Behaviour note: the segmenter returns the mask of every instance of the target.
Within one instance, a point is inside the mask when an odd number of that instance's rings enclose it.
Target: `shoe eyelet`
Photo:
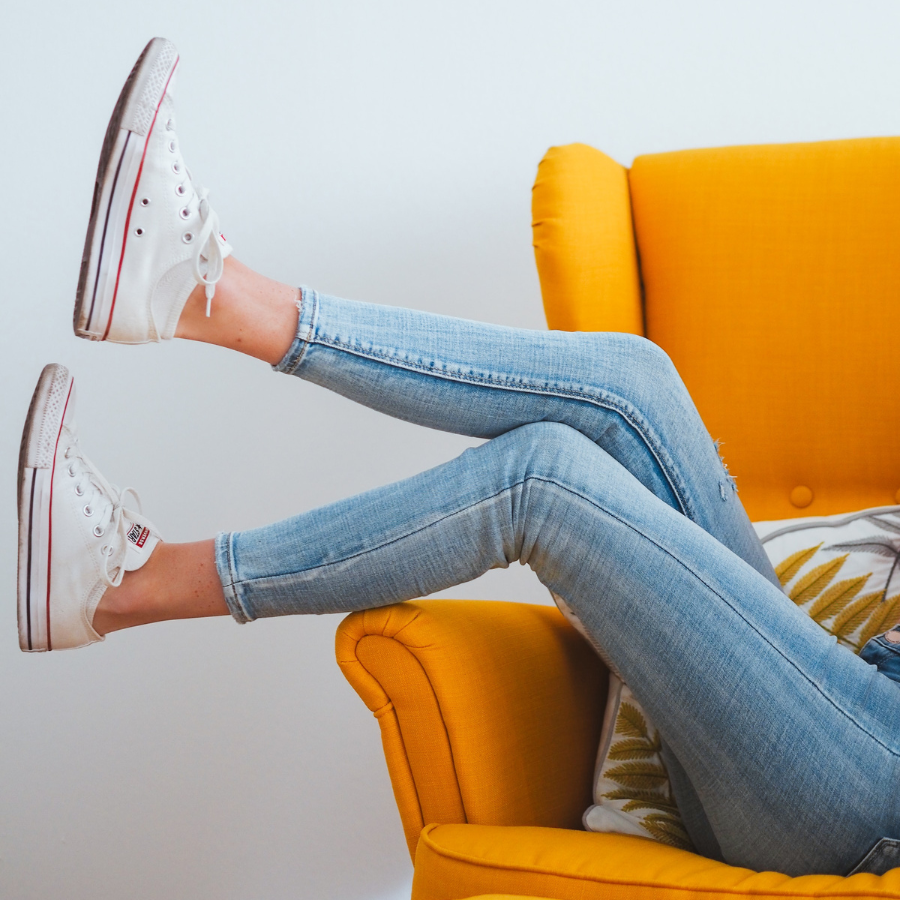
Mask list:
[[[180,163],[176,162],[172,165],[172,171],[179,176],[182,172],[182,167]]]
[[[144,232],[142,228],[136,228],[134,234],[139,237],[142,236]]]
[[[194,236],[191,232],[187,232],[183,234],[182,239],[184,243],[188,244],[193,241]]]
[[[75,489],[75,494],[80,497],[84,495],[84,491],[82,487],[80,485],[76,485],[74,491]]]
[[[93,516],[94,512],[93,508],[89,505],[85,505],[83,508],[83,514],[87,517]]]
[[[169,118],[166,123],[166,129],[170,131],[174,131],[175,123],[173,118]]]
[[[102,537],[104,533],[104,529],[103,529],[98,525],[93,528],[93,534],[97,537]]]
[[[174,153],[176,152],[176,144],[175,140],[171,140],[168,144],[168,148],[169,152]]]
[[[177,196],[182,197],[187,193],[186,189],[184,184],[180,184],[175,188],[175,192]]]
[[[146,197],[141,199],[140,204],[141,202],[141,206],[145,207],[149,206],[151,202],[149,198]]]
[[[178,212],[182,219],[187,220],[191,215],[190,211],[188,207],[184,207]]]
[[[76,473],[72,464],[70,464],[67,468],[67,473],[68,473],[70,477],[75,477]]]

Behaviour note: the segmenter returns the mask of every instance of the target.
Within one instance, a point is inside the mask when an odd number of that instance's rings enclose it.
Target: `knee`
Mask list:
[[[622,470],[608,454],[582,433],[567,425],[550,421],[524,425],[490,442],[499,452],[495,459],[501,460],[505,483],[515,488],[504,507],[509,515],[509,541],[505,546],[506,559],[530,565],[541,577],[559,550],[583,536],[584,506],[578,499],[603,495]],[[577,509],[583,510],[579,516],[573,512]]]
[[[615,364],[619,372],[618,387],[623,396],[648,415],[673,414],[692,406],[686,387],[669,355],[658,345],[640,335],[620,334],[615,337]]]
[[[570,383],[577,383],[589,393],[609,393],[647,409],[664,405],[671,398],[682,404],[687,392],[674,364],[666,352],[656,344],[642,336],[616,332],[572,332],[559,339],[563,344],[557,350],[570,356],[572,361],[567,377]]]
[[[650,340],[642,336],[627,334],[621,335],[623,350],[633,370],[655,383],[666,383],[674,381],[681,385],[681,380],[673,362],[665,350]]]
[[[560,480],[582,465],[596,465],[599,461],[596,457],[605,455],[590,438],[568,425],[555,422],[538,422],[521,426],[503,436],[511,444],[519,477],[525,480],[534,478],[549,480]]]

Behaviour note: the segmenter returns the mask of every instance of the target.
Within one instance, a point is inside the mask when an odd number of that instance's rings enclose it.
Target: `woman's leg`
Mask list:
[[[135,626],[170,620],[228,615],[230,611],[225,601],[221,580],[217,571],[214,540],[179,544],[159,543],[142,568],[127,572],[119,585],[106,588],[93,615],[92,627],[100,635]]]
[[[343,300],[305,290],[298,323],[295,292],[230,260],[217,289],[215,314],[206,319],[203,292],[196,292],[185,308],[176,335],[230,347],[276,363],[276,368],[316,383],[389,415],[433,428],[488,439],[528,423],[548,421],[570,425],[601,447],[660,499],[702,527],[776,585],[778,581],[687,391],[664,351],[643,338],[625,334],[550,332],[513,329],[416,311]]]
[[[688,393],[667,356],[647,340],[623,334],[580,334],[516,330],[407,310],[341,300],[305,291],[298,323],[293,289],[261,278],[244,266],[228,261],[212,321],[205,316],[205,298],[198,294],[185,308],[177,335],[215,342],[265,359],[282,371],[291,372],[393,416],[435,428],[489,438],[530,422],[552,421],[571,425],[604,449],[658,498],[688,517],[777,585],[777,580]],[[709,856],[721,855],[709,823],[704,820],[702,802],[671,747],[664,748],[676,795],[688,821],[696,845]]]
[[[708,827],[728,863],[795,874],[814,872],[846,873],[879,837],[900,834],[900,735],[895,726],[900,707],[898,686],[839,645],[748,564],[652,494],[607,453],[566,425],[539,423],[515,429],[423,474],[263,528],[221,536],[216,541],[217,563],[229,608],[238,620],[299,613],[331,613],[372,607],[432,593],[517,561],[531,566],[545,586],[563,597],[603,647],[646,708],[691,783],[702,809],[683,808],[690,833]]]

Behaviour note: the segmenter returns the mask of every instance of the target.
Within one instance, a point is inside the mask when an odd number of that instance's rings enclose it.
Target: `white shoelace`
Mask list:
[[[77,437],[64,453],[68,462],[67,471],[69,476],[77,479],[74,488],[77,495],[86,499],[81,512],[90,519],[99,512],[100,516],[92,531],[96,538],[109,537],[101,549],[102,562],[101,577],[108,586],[115,587],[121,583],[125,572],[125,555],[127,551],[127,536],[129,525],[124,513],[124,498],[127,493],[134,497],[139,513],[142,508],[139,494],[131,486],[120,489],[108,482],[79,450]],[[112,567],[116,574],[110,575],[113,553],[113,535],[118,536],[123,551],[120,558]],[[74,462],[81,464],[77,469]]]
[[[187,177],[187,183],[198,196],[201,227],[196,241],[193,262],[193,270],[196,281],[205,286],[206,302],[206,318],[211,316],[211,302],[215,292],[215,285],[221,279],[224,269],[224,255],[218,239],[220,228],[218,217],[211,208],[208,199],[209,190],[194,182],[190,171],[179,156],[176,165],[183,166]],[[166,123],[166,132],[173,136],[170,148],[174,153],[177,146],[174,116],[170,116]],[[204,260],[206,265],[204,271],[203,266]]]
[[[224,255],[218,239],[219,233],[219,218],[211,208],[208,199],[209,190],[198,185],[195,189],[199,198],[199,212],[202,224],[198,238],[193,262],[195,279],[201,284],[205,285],[206,303],[206,316],[211,317],[211,302],[215,292],[215,286],[222,276],[224,269]],[[205,258],[206,268],[204,273],[201,264]]]

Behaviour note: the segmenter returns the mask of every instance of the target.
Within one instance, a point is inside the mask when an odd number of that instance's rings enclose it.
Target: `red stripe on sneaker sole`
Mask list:
[[[26,579],[26,614],[28,651],[33,650],[31,600],[31,583],[33,560],[33,521],[36,477],[33,469],[31,481],[29,508],[28,535],[28,545]]]
[[[102,267],[109,221],[123,162],[127,154],[129,140],[133,133],[128,132],[118,161],[107,207],[101,239],[96,268],[90,308],[86,322],[89,333],[93,322],[97,293],[100,282],[100,276]]]
[[[160,107],[179,63],[181,56],[177,56],[169,76],[160,97],[150,126],[147,133],[140,164],[129,205],[124,231],[123,242],[118,267],[115,287],[107,325],[101,340],[107,340],[116,303],[120,277],[130,226],[130,220],[137,191],[139,185],[147,150]]]
[[[53,489],[58,445],[75,379],[71,379],[60,423],[54,450],[53,465],[51,471],[50,494],[48,517],[48,541],[46,605],[47,650],[51,652],[52,646],[50,624],[51,563],[52,559],[52,526],[53,504]]]

